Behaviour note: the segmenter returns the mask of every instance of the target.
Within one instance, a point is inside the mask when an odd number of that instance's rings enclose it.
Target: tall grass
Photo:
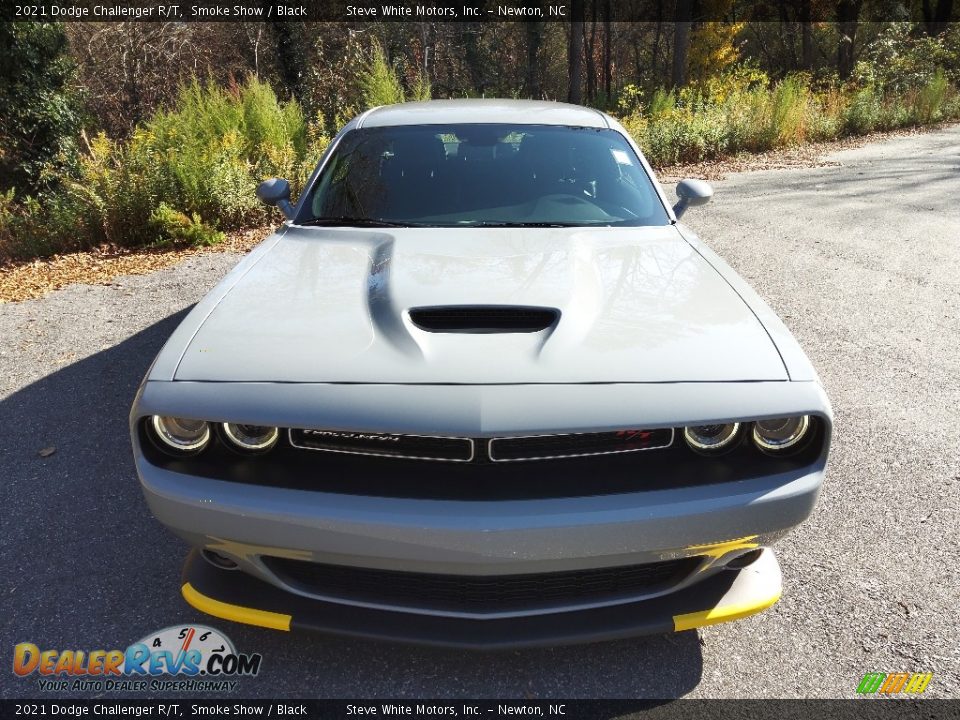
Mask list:
[[[799,76],[789,76],[774,87],[770,100],[769,134],[772,143],[776,145],[791,145],[805,142],[807,135],[807,122],[810,115],[809,100],[809,91],[806,81]]]
[[[57,193],[15,204],[12,197],[0,197],[0,260],[23,258],[109,243],[118,246],[139,246],[168,242],[207,244],[219,241],[223,231],[251,226],[267,221],[271,211],[255,199],[256,183],[269,176],[290,177],[296,193],[308,173],[304,165],[314,162],[329,140],[323,133],[309,127],[297,102],[279,102],[269,85],[251,76],[242,84],[224,88],[195,81],[183,88],[174,107],[157,113],[135,131],[126,143],[118,143],[100,135],[89,140],[76,177],[65,180]]]
[[[918,90],[912,104],[914,114],[912,120],[918,124],[928,124],[941,120],[946,112],[951,89],[944,70],[940,68],[928,82]]]
[[[104,244],[133,247],[164,243],[208,244],[218,242],[226,231],[268,222],[274,212],[255,199],[256,183],[269,176],[288,177],[297,194],[329,142],[321,119],[307,120],[297,102],[280,102],[269,85],[252,76],[242,83],[223,88],[195,81],[183,88],[176,103],[136,128],[129,139],[121,144],[101,135],[87,140],[76,176],[64,179],[59,188],[42,196],[17,201],[12,192],[0,193],[0,262],[30,258]],[[749,68],[734,68],[728,75],[679,91],[659,90],[647,97],[634,87],[625,103],[621,98],[622,121],[655,166],[708,160],[745,151],[760,151],[873,131],[960,118],[960,96],[942,69],[926,75],[924,81],[885,92],[880,81],[868,79],[857,86],[815,90],[806,75],[793,75],[771,86],[764,74]],[[402,102],[406,98],[399,75],[377,45],[359,76],[365,105]],[[429,82],[417,75],[411,86],[413,98],[430,97]]]
[[[791,75],[771,87],[744,82],[734,75],[714,88],[687,88],[678,93],[658,91],[651,95],[646,113],[642,107],[621,119],[654,166],[709,160],[745,151],[756,152],[797,145],[807,142],[960,118],[960,98],[941,69],[920,85],[905,93],[885,92],[874,82],[848,91],[838,87],[816,93],[805,75]]]

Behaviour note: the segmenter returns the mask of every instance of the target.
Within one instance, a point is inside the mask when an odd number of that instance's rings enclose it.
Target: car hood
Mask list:
[[[201,305],[206,314],[185,346],[174,375],[175,380],[376,383],[569,383],[787,380],[786,370],[775,345],[753,312],[728,283],[672,226],[645,228],[491,228],[357,229],[291,228],[255,260],[231,277],[218,303]],[[409,309],[442,306],[521,306],[553,309],[559,318],[548,328],[535,332],[425,332],[410,320]]]

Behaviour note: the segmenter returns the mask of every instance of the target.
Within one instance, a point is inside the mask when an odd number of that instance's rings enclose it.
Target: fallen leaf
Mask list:
[[[40,260],[8,263],[0,262],[0,304],[38,298],[52,291],[71,284],[106,285],[125,291],[124,284],[115,280],[120,276],[146,274],[175,265],[193,256],[214,252],[227,252],[246,253],[267,236],[272,228],[259,227],[229,234],[223,243],[212,246],[177,248],[164,247],[129,249],[106,246],[87,251],[57,255]]]

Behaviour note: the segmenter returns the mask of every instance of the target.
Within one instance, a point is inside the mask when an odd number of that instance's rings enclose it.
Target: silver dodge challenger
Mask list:
[[[832,429],[831,408],[815,372],[790,332],[758,295],[678,218],[713,195],[707,183],[685,179],[671,205],[637,145],[615,119],[593,109],[548,102],[459,99],[397,105],[365,111],[338,133],[294,205],[286,180],[267,180],[256,193],[285,214],[284,225],[249,254],[186,316],[154,361],[132,404],[130,427],[137,471],[152,514],[191,546],[180,587],[187,603],[215,617],[287,631],[300,629],[482,649],[580,642],[689,629],[752,615],[774,604],[781,595],[781,573],[771,545],[810,515],[823,480]]]

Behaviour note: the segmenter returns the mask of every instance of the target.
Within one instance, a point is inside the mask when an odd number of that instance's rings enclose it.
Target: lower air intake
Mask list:
[[[263,557],[264,562],[281,580],[307,593],[382,605],[463,612],[486,613],[633,598],[667,590],[695,570],[701,559],[696,557],[671,560],[638,565],[521,575],[473,576],[431,574],[330,565],[275,557]]]

